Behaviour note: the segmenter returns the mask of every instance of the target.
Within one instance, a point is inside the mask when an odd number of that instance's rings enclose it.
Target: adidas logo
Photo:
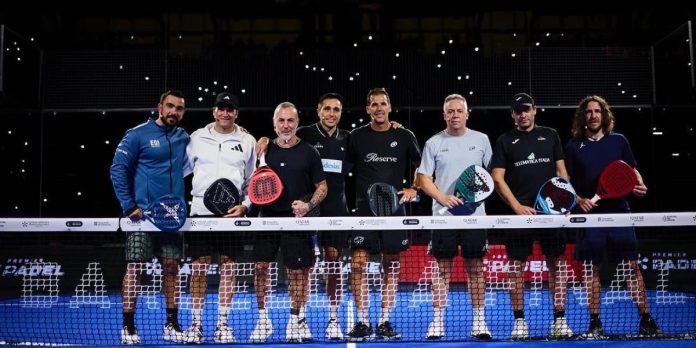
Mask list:
[[[243,152],[243,150],[241,144],[237,144],[237,145],[232,147],[231,150],[236,151]]]

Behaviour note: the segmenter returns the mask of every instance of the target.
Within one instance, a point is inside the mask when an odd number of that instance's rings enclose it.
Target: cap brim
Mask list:
[[[533,105],[527,104],[522,104],[518,105],[512,106],[512,109],[516,112],[520,113],[521,112],[527,111],[531,109]]]
[[[231,108],[238,109],[238,106],[235,105],[231,103],[226,103],[222,102],[215,105],[217,107],[226,107]]]

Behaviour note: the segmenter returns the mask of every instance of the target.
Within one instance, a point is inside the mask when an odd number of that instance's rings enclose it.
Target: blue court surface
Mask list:
[[[648,293],[652,313],[667,337],[660,339],[625,340],[636,336],[639,318],[631,299],[616,300],[609,304],[604,293],[602,304],[602,319],[606,334],[612,338],[605,340],[583,340],[576,338],[559,341],[546,341],[553,316],[548,290],[534,291],[526,290],[525,311],[530,330],[530,342],[514,342],[507,339],[514,323],[507,291],[495,291],[487,295],[486,320],[493,336],[493,342],[481,342],[468,336],[472,318],[470,297],[466,291],[451,291],[445,313],[446,337],[441,341],[426,341],[425,337],[432,314],[432,302],[419,299],[411,292],[400,292],[390,318],[402,337],[398,344],[406,344],[403,348],[425,346],[449,347],[484,344],[488,347],[537,344],[547,347],[592,346],[613,347],[675,347],[696,346],[691,334],[696,333],[696,297],[690,293],[668,293],[670,301],[664,301],[664,291],[657,300],[655,290]],[[120,296],[112,295],[101,299],[101,303],[75,305],[74,299],[65,296],[48,299],[49,304],[28,309],[19,298],[0,302],[0,344],[63,345],[110,346],[119,345],[119,334],[122,324]],[[158,295],[149,301],[140,297],[136,317],[136,325],[144,345],[165,345],[161,331],[165,320],[163,295]],[[248,338],[255,324],[257,316],[255,295],[241,292],[234,297],[234,306],[229,315],[229,322],[234,331],[239,346],[249,342]],[[290,310],[284,307],[288,300],[286,292],[274,296],[276,307],[269,305],[269,313],[275,329],[268,342],[277,343],[276,347],[285,347],[285,329]],[[307,310],[307,319],[315,340],[303,345],[308,347],[324,345],[337,347],[347,342],[324,342],[324,331],[328,318],[328,308],[319,305],[312,307],[311,302]],[[572,330],[577,334],[585,332],[589,319],[587,309],[577,297],[577,292],[568,293],[567,317]],[[213,343],[212,336],[217,318],[217,294],[209,294],[204,312],[203,329],[207,343]],[[370,317],[374,328],[379,317],[379,294],[371,293]],[[347,303],[351,302],[353,296],[346,294],[342,303],[339,320],[345,332],[350,318],[346,315]],[[191,312],[183,304],[179,311],[179,321],[184,330],[191,323]],[[376,339],[356,345],[363,347],[393,345],[394,341],[387,342]]]

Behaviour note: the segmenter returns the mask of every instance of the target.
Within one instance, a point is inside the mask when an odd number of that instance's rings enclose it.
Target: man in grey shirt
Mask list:
[[[443,115],[447,128],[432,137],[425,144],[421,165],[418,169],[418,182],[423,191],[433,198],[433,216],[451,215],[450,211],[440,212],[443,207],[452,208],[465,203],[453,194],[456,181],[461,173],[470,165],[488,166],[492,155],[490,142],[486,134],[467,128],[466,124],[469,117],[468,106],[465,98],[457,93],[445,97]],[[438,270],[433,277],[433,320],[428,327],[427,339],[439,339],[445,336],[444,321],[444,307],[446,306],[453,261],[460,245],[462,256],[466,262],[468,278],[468,289],[472,300],[473,310],[473,319],[470,336],[480,339],[491,339],[491,335],[486,323],[484,314],[485,288],[482,258],[487,250],[487,230],[432,230],[430,252],[437,260]],[[482,204],[475,209],[474,215],[485,215],[485,206]]]

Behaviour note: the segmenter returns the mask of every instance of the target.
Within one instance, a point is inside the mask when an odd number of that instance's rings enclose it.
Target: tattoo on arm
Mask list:
[[[315,207],[319,205],[324,199],[326,196],[328,191],[328,187],[326,182],[325,180],[315,185],[316,189],[312,197],[309,202],[310,210]]]

